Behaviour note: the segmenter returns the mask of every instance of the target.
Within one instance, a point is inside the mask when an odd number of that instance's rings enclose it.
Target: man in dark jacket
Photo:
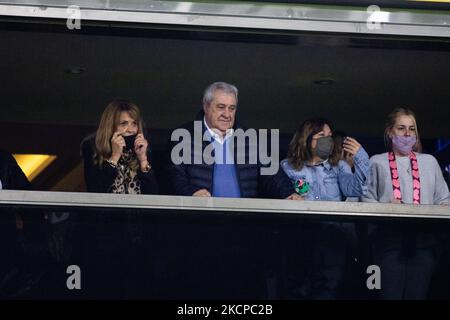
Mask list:
[[[260,197],[298,199],[289,180],[282,170],[270,174],[264,173],[264,169],[271,169],[261,163],[261,154],[260,149],[261,141],[249,138],[236,139],[237,134],[244,133],[243,129],[236,121],[238,89],[234,86],[220,81],[212,84],[206,89],[203,99],[203,109],[197,116],[195,121],[184,125],[173,132],[171,148],[171,160],[168,168],[173,193],[177,195],[190,196],[248,198]],[[184,138],[181,142],[175,139]],[[184,141],[190,138],[189,142]]]
[[[30,183],[21,169],[18,165],[11,153],[4,151],[0,151],[0,189],[19,190],[26,190],[30,189]]]
[[[17,260],[21,258],[21,249],[17,240],[18,235],[17,234],[16,226],[20,226],[22,229],[23,219],[19,214],[14,214],[12,210],[6,210],[0,218],[0,262],[0,282],[3,278],[5,271],[10,270],[12,266],[16,264]],[[0,190],[29,190],[30,188],[30,184],[27,178],[10,152],[0,150]],[[0,288],[0,298],[1,294],[2,288]]]
[[[269,140],[273,152],[267,152],[265,137],[266,132],[260,131],[258,135],[254,129],[244,130],[236,121],[238,91],[235,86],[220,81],[210,85],[205,91],[203,99],[203,107],[194,121],[186,124],[172,132],[170,150],[170,159],[168,169],[172,194],[187,196],[211,197],[246,198],[263,197],[281,199],[297,199],[293,186],[283,170],[279,170],[278,145],[278,136],[274,147],[272,135]],[[187,239],[182,243],[175,241],[176,250],[180,251],[180,245],[192,264],[187,273],[193,280],[195,291],[186,293],[196,298],[221,299],[238,298],[258,298],[261,293],[263,275],[256,272],[252,266],[265,263],[256,252],[253,241],[257,241],[259,247],[264,236],[258,233],[249,232],[249,228],[234,221],[231,234],[229,229],[213,223],[208,228],[184,225],[177,232],[178,238]],[[185,275],[177,281],[184,284],[187,280]],[[185,263],[185,259],[180,259],[179,264]]]

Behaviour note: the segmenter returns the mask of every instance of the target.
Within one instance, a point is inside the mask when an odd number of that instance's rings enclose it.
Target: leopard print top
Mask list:
[[[141,194],[141,183],[137,177],[137,172],[131,169],[130,163],[134,159],[135,155],[132,151],[123,154],[118,163],[118,168],[117,166],[118,173],[113,183],[112,188],[112,192],[118,194]]]

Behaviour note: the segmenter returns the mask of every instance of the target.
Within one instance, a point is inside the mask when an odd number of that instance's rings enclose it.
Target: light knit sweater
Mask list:
[[[428,154],[416,153],[419,168],[420,182],[420,204],[450,204],[450,199],[449,190],[437,161],[433,156]],[[387,153],[375,155],[370,159],[369,188],[367,195],[361,199],[366,202],[377,202],[388,203],[393,200],[393,191],[391,175]],[[409,204],[413,204],[413,183],[410,160],[408,156],[402,157],[397,156],[396,161],[399,174],[400,186],[403,202]]]

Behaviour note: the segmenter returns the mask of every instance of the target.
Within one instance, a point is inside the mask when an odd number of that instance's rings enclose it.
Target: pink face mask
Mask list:
[[[417,141],[417,140],[416,136],[393,136],[392,139],[392,145],[395,150],[403,154],[409,154],[412,150]]]

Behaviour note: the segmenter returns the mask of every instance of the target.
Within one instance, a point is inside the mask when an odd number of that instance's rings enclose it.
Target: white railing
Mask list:
[[[330,215],[356,217],[378,217],[450,219],[450,206],[430,205],[407,205],[372,203],[350,202],[306,201],[277,200],[273,199],[227,198],[210,198],[174,196],[137,195],[56,192],[36,191],[22,191],[0,190],[0,207],[17,205],[22,206],[81,207],[89,207],[150,209],[188,211],[207,211],[215,213],[244,214],[242,213],[312,215]]]

